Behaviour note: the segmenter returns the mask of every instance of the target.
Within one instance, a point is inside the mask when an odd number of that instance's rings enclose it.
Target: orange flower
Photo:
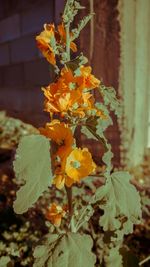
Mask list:
[[[63,77],[60,77],[59,80],[55,83],[50,84],[48,87],[42,89],[46,98],[44,106],[45,106],[45,111],[52,113],[66,113],[69,111],[73,111],[74,107],[74,106],[82,97],[82,92],[79,91],[81,90],[74,90],[70,89],[71,83],[72,82],[68,82],[67,79],[64,79],[64,75]]]
[[[54,37],[54,33],[55,29],[53,24],[45,24],[44,27],[44,31],[41,32],[40,35],[36,36],[37,45],[38,47],[41,51],[43,55],[48,61],[50,63],[53,65],[57,64],[56,63],[55,54],[51,46],[50,45],[50,41],[52,38],[56,38]]]
[[[100,85],[100,81],[93,75],[91,73],[92,68],[90,66],[86,67],[85,66],[81,66],[80,69],[80,75],[77,75],[76,78],[76,82],[78,83],[79,87],[81,90],[88,89],[93,89],[99,86]]]
[[[62,218],[65,217],[66,212],[64,208],[58,205],[55,204],[57,203],[52,203],[48,209],[46,213],[46,218],[51,221],[51,223],[55,225],[57,227],[59,227],[61,223]]]
[[[63,23],[59,25],[58,26],[58,32],[60,36],[61,40],[60,42],[65,45],[66,43],[66,33],[65,28]],[[78,51],[77,50],[77,47],[75,43],[73,42],[71,42],[70,45],[71,50],[74,52]],[[70,34],[70,38],[72,36],[71,32]]]
[[[42,134],[47,137],[53,141],[58,145],[58,149],[56,153],[56,155],[63,159],[66,154],[69,155],[67,154],[71,151],[74,140],[71,129],[68,126],[68,125],[63,122],[61,122],[58,120],[54,120],[51,122],[46,124],[45,128],[41,128],[39,129],[41,133]]]
[[[58,46],[57,45],[60,44],[64,46],[65,48],[66,42],[66,32],[63,24],[60,24],[58,27],[58,31],[55,30],[55,28],[54,24],[44,24],[44,31],[41,32],[36,38],[38,48],[40,49],[43,55],[48,61],[50,63],[53,65],[56,65],[56,57],[55,59],[56,53],[56,48],[58,49]],[[76,53],[77,49],[76,44],[73,42],[70,43],[70,47],[74,53],[75,51]],[[51,45],[51,41],[56,43],[56,44],[55,50]],[[57,53],[58,51],[57,49]],[[71,34],[70,35],[71,37]]]
[[[69,187],[72,186],[73,183],[80,182],[81,179],[88,176],[90,174],[95,171],[96,167],[96,165],[93,161],[91,154],[85,147],[84,149],[78,148],[74,148],[76,149],[72,149],[71,153],[63,160],[61,166],[59,170],[56,170],[54,179],[53,183],[55,184],[58,189],[60,189],[65,185]]]

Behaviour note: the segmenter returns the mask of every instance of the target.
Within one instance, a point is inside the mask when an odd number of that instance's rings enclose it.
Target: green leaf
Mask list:
[[[47,261],[48,261],[50,256],[52,252],[52,250],[59,241],[59,236],[54,234],[50,234],[52,235],[47,235],[42,245],[38,245],[35,249],[33,255],[35,259],[35,261],[33,267],[42,267],[46,266]]]
[[[109,126],[113,124],[113,122],[109,114],[108,108],[104,105],[101,103],[97,102],[95,105],[99,110],[103,111],[103,112],[106,117],[106,119],[99,118],[97,121],[97,133],[101,135],[108,127]]]
[[[106,141],[107,143],[106,137],[105,139],[104,135],[102,135],[100,136],[97,132],[97,126],[99,118],[97,117],[89,117],[86,121],[86,125],[85,125],[88,131],[89,132],[93,135],[93,139],[100,141],[107,152],[107,146]]]
[[[117,247],[111,247],[113,248],[109,249],[109,255],[107,256],[105,256],[105,262],[107,267],[113,267],[111,266],[118,267],[123,267],[122,262],[122,257],[119,252],[119,248]]]
[[[71,23],[76,15],[77,15],[78,11],[79,10],[85,8],[83,7],[79,4],[79,2],[72,0],[67,0],[65,7],[65,9],[62,17],[63,19],[64,24],[66,24],[66,25]]]
[[[2,256],[0,259],[0,267],[8,267],[8,265],[11,261],[10,257],[8,256]]]
[[[100,201],[104,199],[108,191],[107,185],[108,184],[104,185],[98,188],[95,193],[93,197],[92,198],[91,203],[93,204]]]
[[[106,87],[103,85],[101,85],[99,89],[100,93],[103,97],[104,101],[104,103],[106,106],[109,105],[111,110],[115,112],[115,114],[119,117],[121,117],[122,111],[121,103],[120,102],[117,98],[116,96],[116,92],[114,88],[110,87]]]
[[[110,175],[110,171],[111,173],[112,167],[111,160],[113,156],[113,154],[111,151],[111,146],[108,142],[103,132],[108,126],[112,122],[108,112],[107,110],[107,114],[105,113],[107,115],[108,119],[109,122],[108,123],[106,118],[106,120],[102,120],[101,118],[97,117],[89,117],[86,121],[86,126],[82,126],[81,132],[87,136],[88,138],[100,141],[102,144],[105,150],[105,152],[102,158],[103,161],[106,165],[106,169],[104,173],[104,175],[107,179]],[[105,123],[101,122],[103,121],[106,121]],[[104,124],[106,123],[106,125]]]
[[[113,167],[111,163],[111,159],[113,158],[113,153],[111,151],[111,147],[108,147],[109,150],[105,152],[102,158],[103,161],[106,165],[106,169],[104,173],[104,175],[107,179],[108,177],[109,179],[110,173]]]
[[[103,112],[107,118],[105,119],[100,118],[98,117],[94,117],[96,118],[91,117],[87,119],[86,123],[89,129],[90,127],[92,131],[92,132],[96,134],[100,137],[101,137],[103,133],[108,127],[108,126],[113,124],[112,121],[111,117],[109,116],[109,112],[107,108],[102,104],[100,103],[96,103],[95,105],[99,110],[103,111]],[[94,140],[98,140],[98,136],[97,138],[88,130],[86,126],[82,126],[82,133],[83,133],[89,138],[93,138]]]
[[[22,186],[17,193],[17,197],[14,203],[14,211],[19,214],[26,212],[37,200],[46,189],[51,185],[52,179],[51,165],[50,154],[50,147],[49,140],[43,136],[39,135],[29,135],[31,136],[26,136],[21,139],[19,146],[17,150],[16,158],[14,162],[14,170],[17,178],[24,181],[25,185]]]
[[[87,127],[82,125],[81,129],[81,133],[85,135],[88,139],[92,139],[97,141],[97,138],[91,133]]]
[[[105,185],[100,188],[98,193],[101,198],[102,196],[105,200],[105,204],[100,204],[100,208],[104,210],[104,213],[102,217],[101,215],[100,221],[100,225],[103,227],[104,231],[113,231],[118,229],[123,228],[124,234],[128,234],[133,232],[133,224],[138,224],[141,217],[141,207],[140,198],[139,194],[136,189],[130,182],[131,177],[129,173],[119,171],[121,172],[115,172],[111,175],[110,179],[107,179],[107,181]]]
[[[72,60],[67,62],[65,62],[66,66],[72,70],[74,72],[82,65],[86,64],[88,61],[88,60],[84,55],[83,57],[83,53],[82,52],[79,56]]]
[[[82,235],[78,233],[68,233],[65,235],[63,235],[53,242],[49,244],[47,243],[45,247],[41,247],[36,248],[34,253],[35,261],[33,267],[84,267],[82,266],[90,267],[94,267],[95,261],[96,261],[96,257],[95,256],[91,251],[93,244],[91,237],[88,235]]]
[[[78,28],[76,28],[72,30],[73,36],[71,40],[72,41],[79,37],[80,33],[82,30],[91,19],[94,14],[92,14],[92,13],[88,15],[83,18],[79,23],[77,27]]]

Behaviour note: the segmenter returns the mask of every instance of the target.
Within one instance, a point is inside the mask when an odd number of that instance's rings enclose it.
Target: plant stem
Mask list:
[[[66,186],[65,187],[67,195],[68,202],[69,216],[70,228],[71,232],[76,232],[76,229],[74,225],[73,217],[73,213],[72,198],[72,188],[70,188]]]
[[[66,31],[66,49],[67,57],[67,61],[70,61],[70,23],[68,22],[65,27]]]
[[[72,217],[73,212],[72,203],[72,188],[70,188],[66,186],[65,187],[67,195],[68,202],[69,216],[70,222]]]
[[[149,261],[150,260],[150,256],[148,256],[148,257],[144,259],[144,260],[139,263],[139,267],[140,266]]]
[[[71,232],[76,232],[74,225],[73,217],[73,213],[72,198],[72,188],[67,188],[69,187],[65,186],[66,191],[68,200],[69,216],[70,228]],[[70,24],[69,22],[65,25],[66,33],[66,47],[67,61],[70,61],[70,41],[71,43],[70,36]]]

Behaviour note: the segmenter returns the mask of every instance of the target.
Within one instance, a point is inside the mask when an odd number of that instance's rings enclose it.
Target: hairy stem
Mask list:
[[[72,190],[71,186],[70,188],[66,186],[65,187],[67,195],[68,202],[69,216],[70,222],[72,217],[73,213],[72,200]]]
[[[67,57],[67,61],[70,61],[70,23],[67,23],[65,27],[66,31],[66,49]]]
[[[66,191],[68,200],[69,215],[70,229],[73,232],[75,232],[73,220],[73,213],[72,198],[72,188],[67,188],[69,187],[65,186]],[[66,47],[67,61],[70,61],[70,41],[71,43],[70,36],[70,24],[69,22],[65,25],[66,33]]]
[[[65,187],[67,195],[68,202],[69,216],[70,228],[71,232],[76,232],[76,229],[74,225],[73,215],[73,211],[72,198],[72,188],[70,188],[66,186]]]

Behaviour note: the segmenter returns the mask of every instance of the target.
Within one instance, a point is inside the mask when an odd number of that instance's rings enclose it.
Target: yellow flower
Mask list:
[[[68,157],[66,154],[66,158],[64,158],[59,169],[56,169],[55,175],[53,183],[55,184],[58,189],[60,189],[65,185],[69,187],[72,186],[73,183],[80,182],[81,179],[88,176],[90,174],[95,171],[96,167],[96,165],[93,161],[91,154],[85,147],[84,149],[78,148],[74,148],[76,149],[72,149],[71,153],[68,154]]]
[[[75,148],[69,155],[67,158],[66,162],[65,171],[68,177],[74,181],[78,182],[83,178],[94,172],[96,168],[96,164],[93,161],[91,154],[86,147],[82,149],[80,148]]]
[[[59,227],[61,223],[62,218],[65,217],[66,211],[64,210],[66,209],[58,205],[55,204],[57,203],[52,203],[48,209],[45,215],[47,219],[51,221],[51,223],[55,225],[57,227]]]
[[[73,180],[66,176],[68,175],[65,174],[56,174],[54,177],[53,184],[55,184],[56,188],[60,190],[61,189],[65,186],[63,185],[69,186],[67,187],[71,187],[74,182]]]
[[[38,47],[41,51],[43,55],[48,61],[50,63],[53,65],[57,64],[56,63],[55,54],[51,46],[50,45],[50,39],[53,38],[54,38],[55,29],[53,24],[45,24],[44,27],[44,31],[41,32],[40,35],[36,36],[37,45]]]

